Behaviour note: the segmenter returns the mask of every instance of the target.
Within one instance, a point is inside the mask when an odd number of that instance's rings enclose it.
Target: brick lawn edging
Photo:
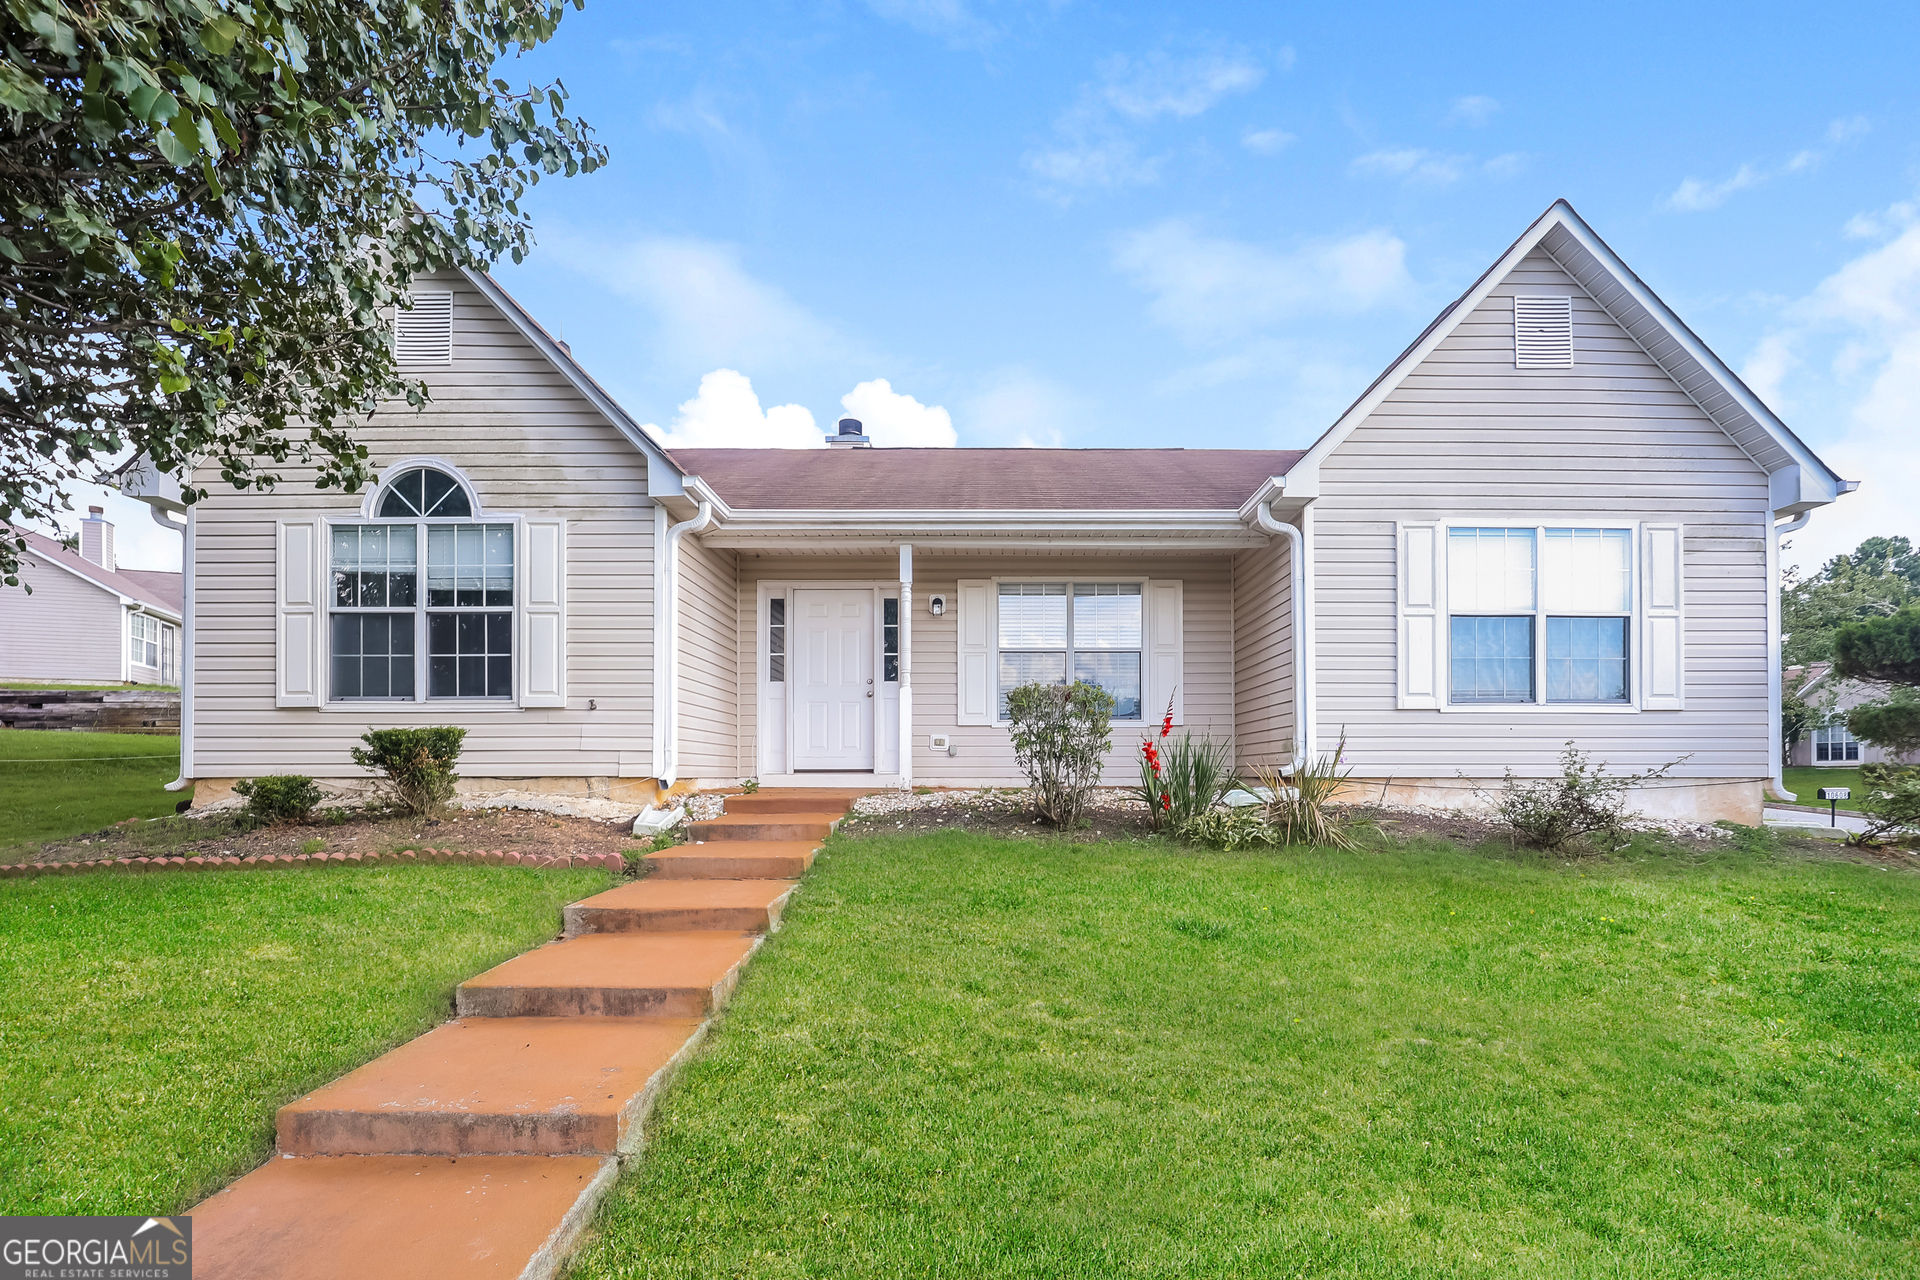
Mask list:
[[[360,866],[419,863],[522,866],[533,868],[597,868],[618,872],[626,865],[620,854],[554,855],[526,855],[516,851],[454,851],[428,847],[387,853],[326,853],[285,855],[146,857],[0,865],[0,878],[24,878],[39,875],[73,875],[95,870],[120,869],[136,872],[174,870],[272,869],[340,865]]]

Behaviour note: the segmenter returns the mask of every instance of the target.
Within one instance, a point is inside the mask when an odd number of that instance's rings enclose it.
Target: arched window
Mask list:
[[[373,521],[336,522],[330,527],[330,700],[512,699],[514,695],[515,523],[476,520],[467,490],[447,471],[430,466],[409,467],[387,482],[377,496]]]
[[[435,468],[419,467],[407,470],[388,483],[377,513],[379,517],[403,519],[413,517],[470,518],[473,513],[465,490],[450,476]]]

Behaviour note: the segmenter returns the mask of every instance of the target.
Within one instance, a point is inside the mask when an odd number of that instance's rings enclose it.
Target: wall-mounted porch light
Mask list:
[[[945,613],[946,603],[944,596],[935,594],[929,597],[929,610],[931,615],[937,617],[941,616]]]

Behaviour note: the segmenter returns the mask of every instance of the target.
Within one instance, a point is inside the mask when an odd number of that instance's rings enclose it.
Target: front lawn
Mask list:
[[[1803,767],[1787,767],[1783,772],[1782,778],[1788,789],[1796,793],[1796,804],[1824,808],[1829,804],[1816,798],[1820,787],[1846,787],[1851,789],[1854,798],[1837,803],[1840,811],[1858,811],[1858,799],[1864,794],[1859,768]]]
[[[114,872],[0,881],[0,1214],[167,1214],[180,1212],[268,1155],[275,1108],[446,1019],[456,983],[559,933],[561,906],[606,886],[606,872],[457,866],[383,866],[371,868],[137,874]]]
[[[0,729],[0,863],[25,860],[40,841],[98,830],[131,818],[145,819],[173,813],[185,793],[169,793],[163,787],[179,775],[179,737],[164,735],[42,730]]]
[[[833,840],[702,1053],[661,1104],[644,1152],[607,1203],[573,1276],[1317,1276],[1903,1277],[1920,1271],[1920,875],[1783,855],[1764,832],[1742,836],[1748,849],[1703,855],[1635,848],[1613,860],[1572,863],[1417,843],[1363,853],[1194,854],[1153,842],[1078,845],[953,833]]]

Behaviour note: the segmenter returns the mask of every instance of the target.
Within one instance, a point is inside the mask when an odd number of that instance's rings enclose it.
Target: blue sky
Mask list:
[[[1920,533],[1904,495],[1920,484],[1920,236],[1914,59],[1920,14],[1901,6],[1139,6],[895,0],[810,4],[621,4],[589,0],[548,47],[504,70],[513,79],[560,76],[613,155],[601,174],[542,183],[533,199],[540,249],[497,275],[637,416],[676,440],[766,444],[815,438],[850,402],[884,443],[1304,446],[1555,197],[1566,196],[1653,288],[1840,470],[1869,484],[1796,539],[1800,558],[1816,560],[1873,532]]]

